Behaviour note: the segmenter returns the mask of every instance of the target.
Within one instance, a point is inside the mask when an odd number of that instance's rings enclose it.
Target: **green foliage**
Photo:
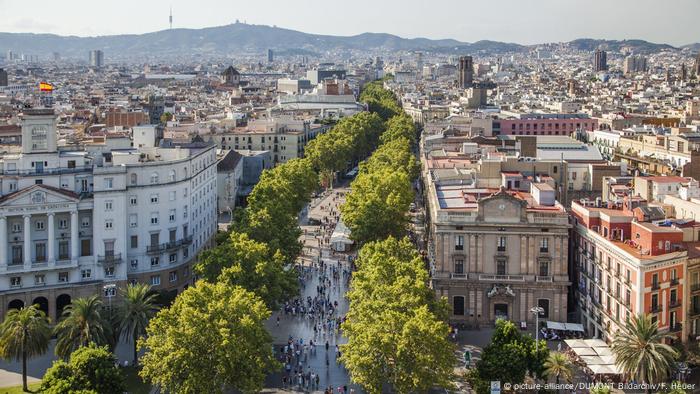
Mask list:
[[[383,169],[402,170],[408,174],[410,180],[414,180],[418,177],[420,170],[420,164],[416,159],[415,155],[411,152],[409,140],[402,137],[396,139],[390,140],[382,144],[360,167],[361,171],[366,172],[377,172]]]
[[[129,284],[126,288],[122,290],[123,303],[119,310],[119,331],[126,340],[133,340],[133,365],[138,365],[138,356],[136,343],[138,339],[145,335],[147,326],[150,320],[155,314],[159,308],[156,303],[157,293],[153,292],[148,284]]]
[[[544,364],[544,374],[551,379],[554,378],[558,384],[561,377],[564,378],[567,382],[571,382],[572,376],[572,364],[567,355],[559,352],[551,352]]]
[[[612,351],[615,355],[618,367],[628,376],[632,377],[638,381],[652,384],[666,382],[679,353],[668,344],[663,343],[664,339],[671,338],[671,335],[659,333],[657,323],[652,321],[651,315],[637,315],[627,320],[626,324],[613,340]]]
[[[380,168],[375,171],[360,173],[351,184],[351,191],[347,194],[346,201],[341,207],[341,213],[344,222],[351,231],[351,237],[359,243],[383,239],[389,236],[401,237],[405,234],[408,218],[406,214],[410,204],[415,199],[409,175],[403,170],[393,171],[389,168]]]
[[[0,356],[7,360],[22,360],[22,372],[23,390],[28,391],[27,378],[27,359],[41,355],[47,351],[49,342],[51,337],[51,330],[48,319],[42,310],[35,305],[18,309],[10,309],[0,327]]]
[[[222,393],[226,390],[233,389],[248,393],[256,392],[262,389],[266,374],[279,366],[272,352],[272,339],[263,324],[271,315],[264,303],[256,294],[224,282],[213,284],[200,280],[194,287],[190,287],[178,296],[172,307],[162,310],[151,321],[147,329],[147,338],[139,340],[139,347],[148,350],[142,358],[143,368],[140,373],[143,378],[160,387],[164,392],[183,393]]]
[[[369,243],[362,248],[358,261],[358,270],[354,275],[352,288],[349,292],[350,306],[343,328],[349,342],[343,346],[342,360],[349,372],[353,381],[361,385],[370,393],[380,393],[387,383],[398,393],[425,392],[434,387],[451,387],[454,363],[453,346],[448,339],[449,328],[442,318],[446,311],[445,303],[437,303],[428,285],[428,274],[417,252],[408,239],[399,240],[390,237],[384,241]]]
[[[407,115],[402,113],[391,118],[386,122],[386,131],[381,135],[380,140],[381,143],[386,143],[393,140],[404,138],[410,142],[411,146],[415,146],[417,139],[417,131],[413,120]]]
[[[99,294],[84,298],[78,298],[65,308],[62,315],[62,320],[54,327],[54,333],[58,338],[55,349],[56,355],[66,360],[75,349],[86,346],[92,342],[98,345],[104,345],[110,343],[109,338],[111,334],[111,324],[105,316],[103,309],[103,305]]]
[[[212,283],[222,281],[234,286],[240,286],[260,296],[269,308],[275,308],[282,302],[297,293],[298,281],[294,270],[286,269],[284,257],[279,251],[272,253],[266,244],[252,240],[246,233],[230,232],[228,240],[215,248],[203,252],[201,257],[195,268],[195,272],[204,279]]]
[[[314,171],[311,161],[307,159],[293,159],[279,166],[263,171],[259,181],[253,189],[248,199],[248,209],[255,211],[266,208],[271,212],[278,214],[297,215],[310,198],[311,194],[318,186],[318,176]]]
[[[173,115],[169,112],[164,112],[160,117],[160,121],[163,125],[164,124],[173,119]]]
[[[296,215],[282,214],[275,214],[267,208],[257,210],[245,209],[232,225],[232,231],[244,233],[248,234],[251,239],[268,244],[268,250],[272,253],[281,252],[287,264],[293,264],[300,253],[303,247],[299,240],[302,232],[299,227]]]
[[[360,101],[367,104],[369,111],[377,114],[385,121],[399,114],[403,113],[403,111],[399,105],[397,97],[390,91],[383,88],[383,81],[375,81],[364,86],[363,90],[360,96]]]
[[[116,360],[113,354],[105,347],[98,347],[92,344],[86,347],[81,347],[72,353],[68,362],[61,360],[55,361],[52,366],[46,372],[42,380],[41,392],[47,394],[68,394],[79,393],[120,394],[124,392],[125,388],[124,380],[119,369],[115,366]]]
[[[488,382],[497,380],[514,384],[524,382],[527,371],[536,377],[543,377],[545,368],[544,364],[550,354],[545,341],[540,341],[539,347],[536,351],[535,340],[519,332],[512,322],[500,319],[496,323],[496,328],[490,343],[484,349],[480,359],[475,366],[480,381]],[[477,391],[481,394],[485,391]]]

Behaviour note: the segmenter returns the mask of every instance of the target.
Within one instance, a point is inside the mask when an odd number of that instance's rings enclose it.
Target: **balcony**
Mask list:
[[[691,316],[695,316],[700,315],[700,305],[695,305],[697,306],[691,306],[691,308],[689,310],[689,315]]]
[[[494,281],[515,282],[524,282],[526,278],[522,275],[479,275],[479,281]]]
[[[451,279],[455,279],[466,280],[467,278],[467,274],[463,273],[451,273],[450,276]]]
[[[166,244],[158,244],[154,245],[148,245],[147,248],[147,253],[152,255],[156,255],[160,254],[165,250],[164,245]]]
[[[187,235],[189,236],[185,236],[181,241],[182,245],[188,245],[192,243],[193,239],[192,235]]]
[[[464,246],[462,245],[455,245],[455,250],[458,251],[462,251],[464,250]]]
[[[166,242],[164,250],[170,251],[175,250],[180,247],[181,243],[177,241],[171,241],[167,243]]]
[[[700,283],[696,283],[691,285],[691,291],[693,292],[700,291]]]
[[[669,332],[678,332],[682,330],[682,325],[681,323],[677,323],[674,325],[669,327]]]
[[[553,282],[553,277],[551,276],[536,276],[536,282]]]
[[[651,290],[659,290],[660,288],[660,286],[658,282],[654,282],[656,283],[652,283],[651,288]]]
[[[670,281],[670,286],[677,286],[679,283],[679,279],[677,278],[672,278]]]
[[[660,305],[653,305],[649,307],[649,313],[657,313],[661,311],[662,309]]]
[[[504,246],[497,246],[497,252],[501,252],[502,253],[506,251],[506,247]]]
[[[121,263],[122,259],[121,257],[121,253],[108,253],[110,254],[102,255],[98,255],[98,263],[101,264],[117,264]]]
[[[681,306],[682,304],[682,300],[678,299],[674,299],[676,300],[671,300],[669,304],[669,308],[676,308]]]
[[[548,254],[549,252],[549,248],[547,247],[540,247],[539,251],[540,251],[541,254]]]

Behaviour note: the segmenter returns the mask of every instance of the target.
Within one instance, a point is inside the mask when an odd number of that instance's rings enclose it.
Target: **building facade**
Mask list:
[[[535,305],[543,308],[542,319],[567,321],[567,291],[569,283],[567,263],[568,233],[569,226],[566,211],[554,198],[554,189],[546,183],[531,184],[531,193],[505,189],[481,189],[426,181],[430,227],[429,253],[432,269],[432,286],[438,297],[446,297],[452,307],[451,322],[472,325],[492,324],[497,318],[505,318],[518,322],[534,323],[535,317],[530,311]]]
[[[0,314],[8,309],[36,303],[55,321],[64,307],[77,297],[101,293],[109,300],[118,294],[115,289],[104,288],[108,283],[122,286],[130,282],[149,283],[155,290],[180,291],[192,282],[191,266],[199,251],[211,244],[216,228],[216,152],[213,144],[187,144],[166,148],[158,147],[159,133],[157,126],[134,127],[134,145],[142,148],[116,149],[88,147],[70,150],[57,147],[55,117],[52,109],[25,109],[22,118],[22,149],[20,153],[4,155],[0,163],[0,288]]]

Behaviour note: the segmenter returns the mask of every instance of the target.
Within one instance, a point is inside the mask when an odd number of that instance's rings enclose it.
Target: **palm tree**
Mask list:
[[[571,362],[565,354],[558,352],[551,352],[548,357],[544,364],[545,374],[549,377],[555,376],[557,385],[560,381],[560,377],[564,377],[566,381],[571,381],[572,375]]]
[[[0,326],[0,352],[3,358],[9,360],[13,359],[22,361],[22,373],[23,391],[28,392],[27,377],[27,359],[36,356],[43,354],[47,351],[51,335],[51,330],[48,319],[43,311],[36,305],[28,306],[20,309],[12,309],[8,312],[4,321]]]
[[[613,340],[612,351],[616,358],[616,363],[622,372],[638,381],[650,384],[665,382],[679,353],[670,345],[663,343],[663,339],[674,338],[666,334],[659,333],[657,323],[652,321],[650,315],[638,315],[628,319],[624,327]]]
[[[137,343],[138,339],[145,335],[146,328],[150,320],[160,308],[156,303],[156,293],[152,291],[150,286],[145,284],[129,284],[122,292],[123,300],[123,304],[120,315],[120,331],[123,338],[127,340],[133,340],[133,365],[136,366],[138,362]]]
[[[56,326],[54,332],[58,338],[55,350],[56,355],[62,358],[67,359],[72,351],[82,346],[86,346],[92,342],[100,346],[104,345],[109,343],[109,335],[110,327],[109,323],[102,315],[103,304],[99,295],[95,295],[85,298],[78,298],[72,301],[72,303],[66,307],[62,315],[62,319]]]

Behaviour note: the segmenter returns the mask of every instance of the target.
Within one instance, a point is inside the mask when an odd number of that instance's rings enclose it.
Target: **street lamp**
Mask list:
[[[536,353],[538,353],[539,330],[539,315],[544,312],[544,308],[537,306],[530,308],[530,312],[534,314],[536,319],[536,328],[535,326],[536,332]]]

